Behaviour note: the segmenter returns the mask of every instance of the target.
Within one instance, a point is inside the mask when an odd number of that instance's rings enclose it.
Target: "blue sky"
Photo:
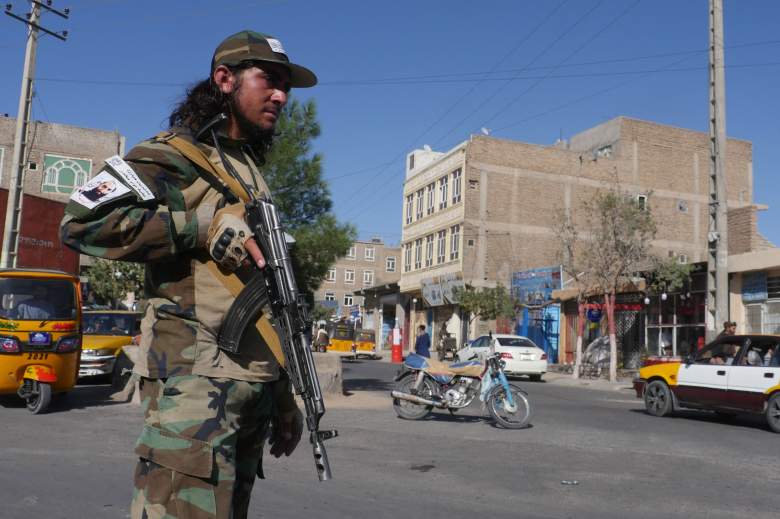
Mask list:
[[[67,3],[57,0],[54,7],[71,7],[70,21],[46,14],[44,26],[71,32],[66,43],[45,36],[39,47],[34,119],[119,131],[132,144],[159,131],[185,86],[207,77],[213,48],[228,34],[247,28],[278,36],[293,59],[317,72],[321,85],[295,93],[301,99],[316,99],[323,133],[314,146],[324,157],[324,176],[329,178],[337,217],[354,222],[363,238],[379,235],[392,244],[400,240],[404,156],[410,150],[427,144],[443,152],[487,126],[494,136],[548,145],[620,114],[707,132],[707,0],[406,1],[382,2],[365,1],[223,0],[219,1],[76,0]],[[780,106],[777,95],[780,72],[780,2],[773,0],[725,1],[725,25],[728,135],[754,143],[754,201],[771,206],[759,218],[759,228],[773,243],[780,244],[775,166],[780,158],[777,134]],[[4,16],[0,20],[0,56],[5,72],[0,78],[0,112],[16,116],[24,47],[23,24]],[[14,12],[27,11],[27,2],[15,1]]]

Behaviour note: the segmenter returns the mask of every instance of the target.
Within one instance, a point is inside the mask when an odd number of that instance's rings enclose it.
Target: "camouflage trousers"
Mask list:
[[[270,419],[272,407],[271,385],[193,375],[141,380],[141,397],[145,415],[144,428],[134,450],[140,457],[135,474],[135,486],[130,515],[132,519],[246,519],[254,478],[259,474],[265,433]]]

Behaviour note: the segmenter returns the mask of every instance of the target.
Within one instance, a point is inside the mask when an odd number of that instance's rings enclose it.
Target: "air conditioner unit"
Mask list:
[[[680,254],[677,259],[679,264],[688,264],[689,260],[687,255],[685,254]]]

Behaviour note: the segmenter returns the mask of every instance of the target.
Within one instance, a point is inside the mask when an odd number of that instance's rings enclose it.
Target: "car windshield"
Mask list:
[[[0,317],[7,319],[28,320],[68,320],[75,319],[77,315],[75,284],[71,281],[60,279],[23,278],[2,278],[0,282]]]
[[[497,338],[499,345],[503,346],[518,347],[537,347],[530,339],[519,337],[500,337]]]
[[[135,315],[129,314],[93,313],[85,313],[83,316],[84,334],[89,335],[116,335],[129,336],[134,334],[136,318]]]

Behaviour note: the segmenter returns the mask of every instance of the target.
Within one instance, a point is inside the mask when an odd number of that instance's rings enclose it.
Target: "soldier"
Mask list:
[[[257,195],[269,190],[259,171],[291,87],[313,87],[318,80],[310,70],[290,62],[279,39],[244,30],[225,39],[214,51],[210,76],[190,89],[169,117],[170,131],[136,145],[124,158],[110,157],[101,173],[123,187],[105,199],[86,202],[74,192],[61,225],[62,242],[81,253],[111,259],[146,263],[145,290],[149,303],[142,323],[141,360],[133,369],[140,378],[145,423],[135,451],[138,455],[131,518],[245,518],[255,476],[262,477],[263,439],[271,422],[271,455],[290,455],[300,439],[303,421],[273,346],[279,340],[267,319],[244,333],[238,355],[217,348],[217,335],[225,315],[235,298],[226,281],[232,272],[244,281],[251,272],[247,253],[261,266],[263,262],[244,218],[244,208],[235,194],[206,172],[212,166],[225,169],[221,160],[228,160]],[[222,112],[228,117],[215,127],[214,143],[208,133],[196,140],[195,134]]]

